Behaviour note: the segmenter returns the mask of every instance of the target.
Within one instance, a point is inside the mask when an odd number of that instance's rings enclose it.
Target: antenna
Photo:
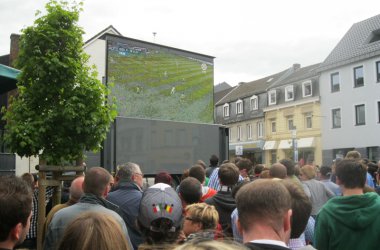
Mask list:
[[[155,39],[157,32],[153,32],[153,42],[155,42]]]

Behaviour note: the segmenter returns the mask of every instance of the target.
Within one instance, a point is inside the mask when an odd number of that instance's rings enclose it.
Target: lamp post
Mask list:
[[[297,138],[297,133],[296,126],[293,126],[292,135],[292,141],[294,158],[294,162],[298,162],[298,155]]]

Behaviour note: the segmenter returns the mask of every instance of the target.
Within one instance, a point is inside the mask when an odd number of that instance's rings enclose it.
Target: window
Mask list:
[[[263,124],[262,122],[258,122],[257,125],[257,130],[258,138],[262,138],[263,136]]]
[[[378,84],[380,81],[380,61],[376,62],[376,77]]]
[[[247,139],[252,139],[252,124],[247,124]]]
[[[237,126],[237,141],[241,141],[242,137],[242,127],[241,126]]]
[[[238,114],[242,114],[243,112],[243,102],[242,100],[238,100],[236,103],[236,113]]]
[[[359,66],[359,67],[354,68],[354,87],[360,87],[364,86],[364,79],[363,70],[363,66]]]
[[[294,128],[294,121],[292,116],[290,116],[287,118],[288,130],[293,130]]]
[[[270,105],[276,104],[276,90],[270,90],[268,93],[269,106]]]
[[[361,105],[355,105],[355,124],[358,125],[365,125],[365,105],[363,104],[359,104]]]
[[[276,150],[272,150],[270,151],[271,157],[271,164],[273,164],[277,162],[277,157]]]
[[[340,108],[336,108],[338,109],[333,109],[332,112],[332,127],[335,128],[341,128],[341,112]]]
[[[276,121],[272,120],[271,123],[271,132],[274,133],[276,132]]]
[[[303,97],[307,97],[312,96],[312,82],[310,81],[306,81],[308,82],[304,82],[303,81],[302,86]]]
[[[257,110],[258,108],[258,98],[257,96],[253,96],[250,98],[250,102],[251,110]]]
[[[285,101],[289,101],[294,100],[294,89],[293,85],[289,85],[291,86],[286,86],[285,89]]]
[[[305,127],[308,129],[312,128],[312,114],[306,114],[305,117]]]
[[[229,117],[229,105],[227,102],[223,107],[223,116],[225,117]]]
[[[378,123],[380,123],[380,101],[377,102],[378,114]]]
[[[336,92],[340,91],[340,84],[339,73],[337,72],[332,74],[331,75],[331,92]]]

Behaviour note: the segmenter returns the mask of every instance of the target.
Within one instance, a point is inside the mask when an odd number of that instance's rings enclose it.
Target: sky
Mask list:
[[[289,68],[295,63],[299,63],[302,67],[318,63],[323,61],[353,24],[374,16],[380,14],[380,0],[363,0],[359,1],[347,0],[259,0],[106,0],[84,0],[83,11],[80,16],[79,24],[85,31],[84,40],[88,39],[112,24],[123,36],[208,55],[214,56],[214,85],[225,81],[233,87],[240,82],[253,81]],[[20,33],[22,29],[33,24],[37,10],[43,11],[47,0],[0,0],[0,55],[9,54],[10,38],[11,33]]]

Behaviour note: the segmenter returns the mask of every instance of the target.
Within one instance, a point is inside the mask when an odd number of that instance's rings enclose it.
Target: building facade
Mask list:
[[[362,156],[376,162],[380,159],[380,14],[368,19],[354,24],[332,51],[322,64],[319,70],[321,73],[320,81],[322,101],[321,102],[321,110],[323,117],[322,130],[323,138],[322,136],[323,159],[324,164],[330,164],[334,158],[343,158],[347,152],[354,149],[360,152]]]

